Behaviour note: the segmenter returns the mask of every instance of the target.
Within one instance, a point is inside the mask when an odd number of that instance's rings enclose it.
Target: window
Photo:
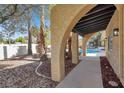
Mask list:
[[[112,51],[112,40],[113,38],[112,33],[108,38],[108,51]]]

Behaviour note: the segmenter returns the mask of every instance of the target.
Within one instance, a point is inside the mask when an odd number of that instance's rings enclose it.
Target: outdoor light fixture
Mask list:
[[[113,36],[118,36],[119,34],[119,30],[120,29],[116,28],[114,29],[113,30]]]

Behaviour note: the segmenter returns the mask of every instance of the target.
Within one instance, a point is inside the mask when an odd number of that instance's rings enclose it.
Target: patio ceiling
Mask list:
[[[100,31],[105,30],[111,18],[114,13],[114,12],[116,9],[116,7],[112,4],[100,4],[98,5],[92,9],[84,16],[83,16],[75,26],[72,31],[75,32],[76,32],[81,35],[83,35],[91,33]]]

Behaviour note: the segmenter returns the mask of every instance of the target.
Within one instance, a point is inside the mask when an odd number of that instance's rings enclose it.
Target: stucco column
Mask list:
[[[64,32],[63,33],[64,29],[63,31],[63,25],[58,25],[59,23],[63,23],[62,21],[63,19],[58,15],[61,13],[58,13],[59,11],[57,12],[56,8],[53,12],[52,10],[51,19],[51,24],[52,22],[51,29],[51,76],[52,80],[60,82],[58,81],[60,81],[64,79],[65,75],[65,63],[64,56],[66,41],[67,41],[65,37],[64,39],[66,40],[63,40]],[[56,15],[57,14],[57,17]]]
[[[79,60],[78,55],[78,34],[76,33],[72,33],[72,47],[71,45],[72,53],[72,63],[77,64],[79,62],[78,58]]]
[[[82,43],[83,55],[84,56],[86,56],[86,45],[87,41],[86,36],[83,36]]]
[[[52,75],[51,73],[52,80],[56,81],[60,81],[64,79],[65,75],[65,68],[64,55],[64,51],[65,47],[63,46],[61,46],[60,42],[57,38],[57,36],[53,33],[55,32],[52,32],[52,36],[51,49],[51,71]],[[60,48],[62,48],[61,52],[60,49]]]

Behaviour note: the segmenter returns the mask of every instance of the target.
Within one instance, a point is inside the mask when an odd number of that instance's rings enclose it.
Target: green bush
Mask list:
[[[16,39],[16,42],[25,43],[27,41],[22,37],[20,37]]]

